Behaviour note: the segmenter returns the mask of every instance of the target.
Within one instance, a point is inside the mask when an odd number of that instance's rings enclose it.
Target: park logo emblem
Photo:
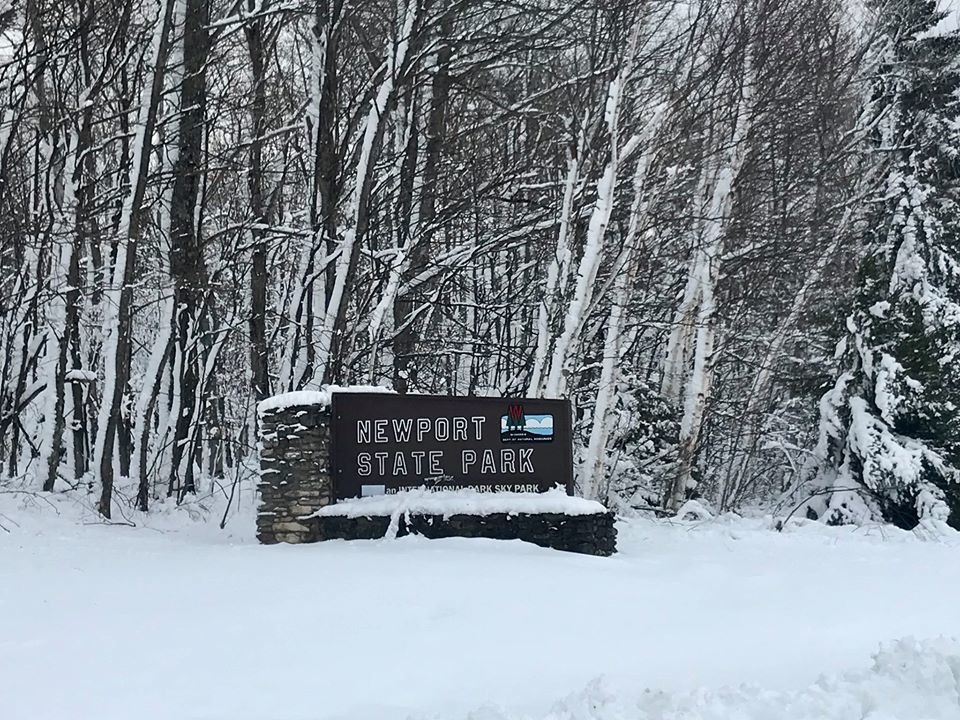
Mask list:
[[[510,404],[507,410],[507,414],[501,416],[500,435],[502,442],[548,442],[553,440],[554,432],[554,420],[552,414],[527,414],[522,404]]]

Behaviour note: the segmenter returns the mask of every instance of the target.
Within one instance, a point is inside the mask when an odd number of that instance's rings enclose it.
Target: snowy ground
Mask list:
[[[522,718],[621,720],[791,720],[798,719],[943,720],[960,718],[960,644],[949,637],[960,636],[960,535],[918,536],[879,528],[854,530],[803,524],[778,535],[760,520],[714,521],[702,524],[635,522],[621,526],[621,554],[609,560],[565,554],[513,542],[417,539],[271,547],[256,546],[249,523],[235,519],[225,532],[163,515],[138,528],[82,524],[93,519],[63,498],[48,504],[0,493],[0,592],[0,716],[3,720],[160,719],[214,718],[227,720],[364,719],[516,720]]]

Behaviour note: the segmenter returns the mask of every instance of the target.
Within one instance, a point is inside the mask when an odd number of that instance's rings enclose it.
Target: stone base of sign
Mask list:
[[[257,538],[263,544],[310,542],[313,532],[302,518],[331,503],[333,496],[329,467],[329,409],[321,405],[305,403],[287,405],[274,402],[274,407],[267,406],[259,413],[260,431],[260,458],[261,470],[258,488],[260,503],[257,518]]]
[[[607,557],[616,552],[615,514],[608,512],[590,514],[570,515],[559,513],[528,513],[512,514],[502,513],[479,515],[460,514],[449,516],[422,514],[403,514],[396,518],[395,536],[414,534],[433,539],[455,537],[500,539],[505,540],[516,539],[553,549]],[[302,519],[309,529],[306,542],[339,539],[376,539],[394,535],[390,516],[353,517],[330,515]]]

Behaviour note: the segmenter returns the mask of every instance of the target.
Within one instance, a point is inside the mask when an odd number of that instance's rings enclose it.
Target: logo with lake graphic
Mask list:
[[[521,404],[513,404],[508,407],[506,415],[501,416],[500,431],[502,442],[548,442],[553,439],[554,429],[553,414],[526,414]]]

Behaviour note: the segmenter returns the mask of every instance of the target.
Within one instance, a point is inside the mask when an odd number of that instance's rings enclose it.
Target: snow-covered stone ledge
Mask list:
[[[615,516],[598,503],[566,495],[561,489],[545,493],[482,493],[470,490],[436,492],[416,491],[344,501],[324,507],[302,520],[309,528],[311,541],[338,539],[372,539],[416,534],[429,538],[463,537],[501,539],[517,539],[553,549],[602,556],[612,555],[616,550]]]
[[[561,488],[544,493],[482,492],[475,490],[418,490],[347,500],[325,507],[315,512],[313,517],[344,517],[351,518],[405,514],[426,514],[447,517],[455,515],[468,515],[485,516],[495,514],[542,513],[581,516],[607,512],[604,506],[597,502],[567,495]]]

